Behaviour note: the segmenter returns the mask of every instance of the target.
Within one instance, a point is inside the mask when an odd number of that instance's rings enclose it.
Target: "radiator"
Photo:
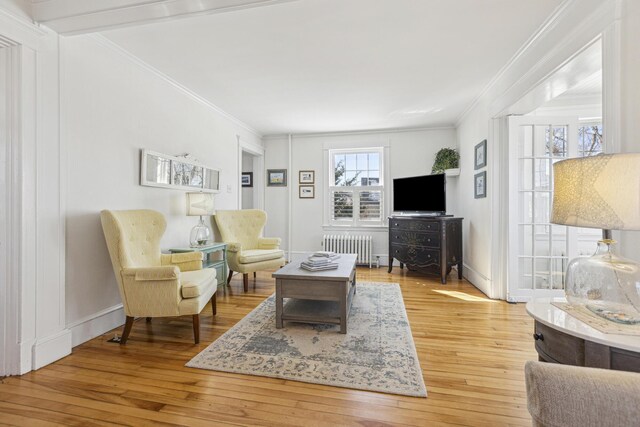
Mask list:
[[[344,254],[346,253],[357,254],[357,259],[356,263],[360,265],[368,265],[370,269],[372,266],[372,237],[364,235],[323,235],[323,247],[325,251],[331,251]]]

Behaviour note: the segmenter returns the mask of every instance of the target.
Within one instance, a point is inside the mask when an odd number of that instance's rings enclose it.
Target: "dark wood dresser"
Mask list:
[[[453,265],[457,265],[459,279],[462,279],[462,265],[463,261],[462,240],[462,218],[458,218],[447,216],[414,217],[410,216],[389,216],[389,265],[388,272],[392,271],[394,257],[400,262],[400,269],[406,264],[409,270],[440,275],[441,281],[445,285],[447,276]]]

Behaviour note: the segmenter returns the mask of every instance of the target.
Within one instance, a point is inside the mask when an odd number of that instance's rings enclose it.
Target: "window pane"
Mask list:
[[[356,171],[351,170],[347,170],[345,173],[345,184],[343,185],[352,186],[358,186],[359,184],[359,180],[358,180],[360,173]]]
[[[579,156],[582,157],[596,155],[603,152],[602,135],[602,127],[601,123],[596,125],[582,126],[578,128],[578,148]]]
[[[534,283],[535,289],[550,289],[550,259],[546,258],[535,258],[535,279]]]
[[[518,288],[523,289],[533,289],[532,280],[532,271],[533,259],[531,258],[525,257],[519,259],[519,275]]]
[[[332,216],[334,220],[338,220],[353,219],[353,193],[349,191],[334,191],[332,199]]]
[[[533,192],[519,192],[520,200],[520,222],[525,224],[533,222]]]
[[[550,190],[551,181],[550,177],[551,171],[550,160],[544,159],[535,159],[535,190]]]
[[[359,220],[373,220],[378,221],[382,219],[382,202],[381,191],[361,191],[360,194],[360,201]]]
[[[550,217],[550,193],[546,192],[536,192],[534,198],[535,209],[534,216],[534,222],[538,224],[544,224],[549,223]]]
[[[369,153],[369,170],[374,171],[379,171],[380,169],[380,154],[378,153]]]
[[[347,154],[345,155],[346,159],[346,169],[349,170],[357,170],[357,163],[356,158],[357,160],[357,155],[355,154]]]
[[[368,154],[366,153],[360,153],[358,154],[357,155],[357,169],[360,170],[368,170]]]
[[[335,155],[335,161],[334,165],[335,165],[334,171],[335,179],[335,186],[342,186],[346,185],[344,177],[345,171],[345,164],[344,155]]]

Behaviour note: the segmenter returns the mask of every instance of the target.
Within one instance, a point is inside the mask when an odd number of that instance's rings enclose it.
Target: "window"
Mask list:
[[[330,223],[334,225],[354,225],[358,226],[377,225],[383,225],[384,212],[383,205],[383,152],[383,148],[367,148],[369,149],[329,150],[330,163],[329,181],[329,215]]]

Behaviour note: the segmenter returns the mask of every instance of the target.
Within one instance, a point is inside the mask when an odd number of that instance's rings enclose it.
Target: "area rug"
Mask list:
[[[275,329],[275,296],[271,295],[241,321],[185,365],[189,367],[269,377],[342,387],[421,397],[426,397],[426,390],[409,325],[399,285],[394,283],[358,283],[357,292],[354,296],[347,326],[348,334],[340,334],[338,325],[321,324],[313,325],[286,321],[284,329]]]

